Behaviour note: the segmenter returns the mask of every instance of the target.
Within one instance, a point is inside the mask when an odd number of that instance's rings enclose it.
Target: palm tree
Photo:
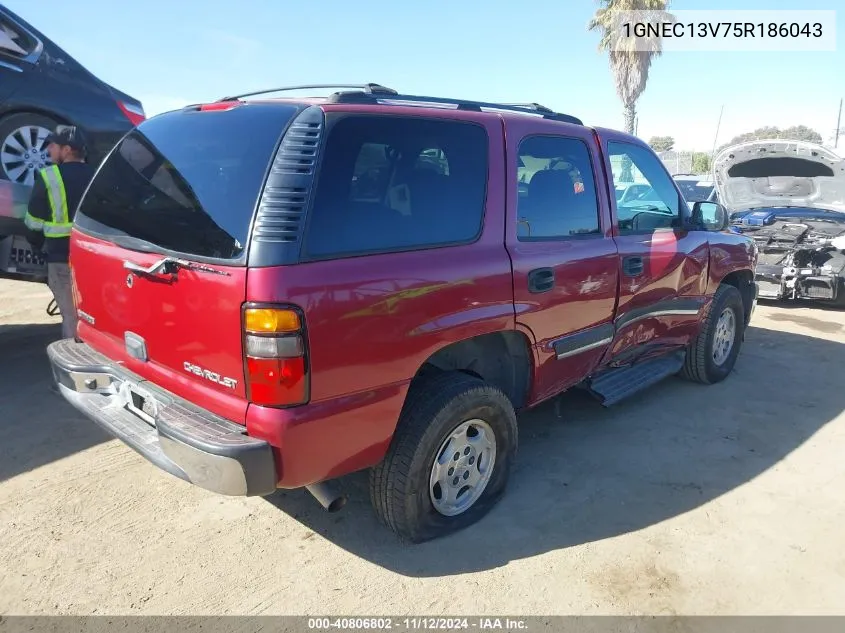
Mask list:
[[[668,0],[598,0],[602,4],[588,24],[588,30],[599,30],[601,34],[599,50],[608,52],[610,64],[614,77],[617,93],[624,106],[625,131],[631,134],[635,134],[636,103],[645,88],[652,59],[661,53],[660,39],[656,37],[637,38],[637,46],[633,39],[620,39],[618,26],[622,11],[642,11],[665,12],[668,5]],[[662,14],[664,20],[672,18],[667,14]]]

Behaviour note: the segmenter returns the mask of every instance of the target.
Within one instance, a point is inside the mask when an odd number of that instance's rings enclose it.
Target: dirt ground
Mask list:
[[[233,499],[213,495],[164,474],[80,416],[48,389],[50,376],[44,348],[58,333],[57,320],[44,313],[50,294],[44,287],[0,280],[0,614],[441,614],[845,614],[845,326],[845,312],[759,305],[734,375],[722,384],[705,388],[673,378],[609,410],[578,394],[568,394],[523,417],[518,465],[505,499],[483,522],[453,537],[418,546],[404,546],[378,524],[369,506],[365,476],[356,474],[343,481],[351,500],[343,512],[327,515],[305,491],[279,493],[268,499]]]

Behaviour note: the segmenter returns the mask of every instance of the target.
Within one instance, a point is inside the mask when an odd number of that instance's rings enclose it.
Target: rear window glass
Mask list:
[[[484,128],[474,123],[410,117],[349,115],[337,121],[329,132],[305,242],[305,258],[315,258],[403,250],[473,241],[480,232],[486,193],[488,138]]]
[[[708,201],[714,192],[714,185],[710,183],[706,182],[686,180],[675,180],[684,197],[688,202],[704,201]]]
[[[223,259],[238,259],[244,252],[255,206],[281,133],[297,109],[292,106],[245,105],[227,111],[175,112],[152,118],[126,136],[104,162],[80,204],[76,220],[79,226],[111,237],[141,240],[160,248],[194,256]]]

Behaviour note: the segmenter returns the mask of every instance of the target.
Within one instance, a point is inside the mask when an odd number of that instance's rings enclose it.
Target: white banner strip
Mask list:
[[[836,12],[832,10],[678,10],[674,11],[622,11],[607,23],[611,50],[618,52],[649,51],[671,52],[676,51],[716,52],[724,51],[775,52],[810,51],[836,51]]]

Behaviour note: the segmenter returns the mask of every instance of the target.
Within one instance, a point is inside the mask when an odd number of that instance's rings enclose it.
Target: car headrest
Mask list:
[[[552,197],[562,201],[573,199],[576,194],[574,188],[574,184],[568,172],[563,170],[544,170],[534,174],[530,182],[528,194],[530,198],[548,198]]]

